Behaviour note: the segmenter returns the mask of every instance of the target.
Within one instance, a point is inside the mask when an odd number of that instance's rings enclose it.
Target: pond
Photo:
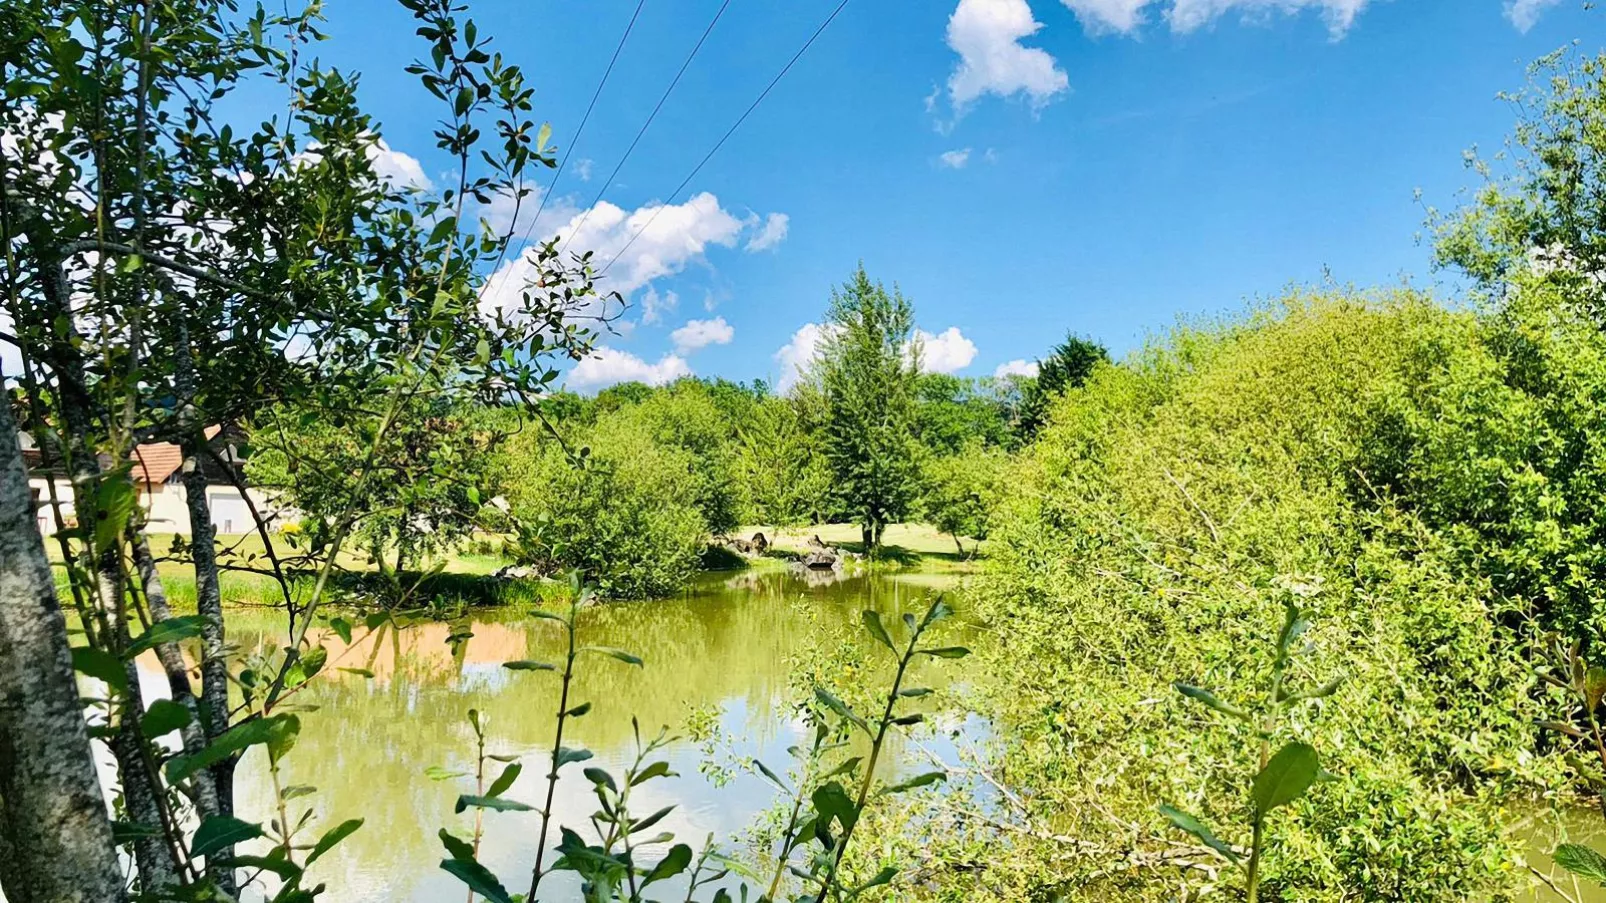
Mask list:
[[[311,868],[312,879],[328,884],[328,899],[361,903],[418,903],[466,897],[465,886],[437,867],[444,854],[439,829],[471,837],[474,813],[454,813],[457,795],[474,791],[475,740],[466,713],[481,712],[491,755],[518,756],[525,768],[506,796],[539,806],[560,686],[556,674],[507,670],[502,663],[526,658],[555,663],[563,656],[563,629],[552,621],[488,610],[468,619],[473,636],[453,650],[448,623],[426,623],[364,635],[359,627],[349,647],[326,634],[331,664],[296,700],[307,707],[299,740],[281,772],[283,784],[315,786],[317,793],[291,802],[292,819],[309,807],[317,813],[306,838],[347,818],[364,818],[364,826]],[[654,602],[596,606],[582,614],[580,642],[628,649],[646,661],[640,669],[598,656],[582,660],[571,703],[593,702],[591,713],[570,723],[564,744],[593,750],[596,764],[618,774],[634,755],[632,716],[648,740],[663,726],[682,736],[661,753],[676,775],[641,785],[633,806],[641,814],[676,807],[658,826],[699,851],[711,835],[729,850],[778,797],[772,784],[741,771],[720,782],[704,773],[711,751],[685,734],[688,722],[701,717],[729,740],[712,754],[717,763],[757,757],[782,774],[794,763],[787,748],[807,741],[806,729],[787,702],[800,693],[799,666],[814,659],[820,644],[855,647],[845,657],[872,662],[886,655],[857,628],[860,610],[874,607],[891,624],[903,613],[923,611],[933,593],[955,588],[953,575],[856,576],[824,583],[777,571],[704,574],[682,597]],[[1596,809],[1532,809],[1517,815],[1529,863],[1553,876],[1566,896],[1539,887],[1521,899],[1530,903],[1606,903],[1606,890],[1577,885],[1551,865],[1549,852],[1566,839],[1606,850],[1606,821]],[[514,892],[525,890],[534,856],[539,819],[531,812],[487,812],[480,859]],[[893,769],[928,770],[932,754],[951,763],[986,736],[979,721],[933,717],[941,727],[892,748]],[[275,817],[265,757],[258,747],[243,760],[238,782],[239,816],[257,822]],[[283,642],[282,614],[259,609],[230,610],[231,641],[245,649]],[[582,827],[597,805],[579,765],[567,768],[554,804],[559,823]],[[916,675],[918,683],[937,686],[965,678],[965,661],[944,661]],[[567,873],[545,879],[542,896],[553,901],[577,898]],[[153,661],[140,663],[147,699],[161,693],[166,683]],[[972,645],[980,640],[957,624],[947,639]],[[365,669],[371,679],[338,668]]]
[[[560,624],[492,612],[471,619],[472,637],[453,651],[446,623],[422,623],[400,631],[382,628],[366,638],[359,627],[349,648],[332,636],[323,637],[331,661],[295,702],[317,709],[303,714],[300,740],[280,771],[283,784],[316,786],[316,794],[291,801],[292,819],[309,806],[318,813],[307,838],[347,818],[365,818],[365,825],[312,867],[311,877],[328,884],[328,898],[351,903],[446,900],[466,896],[465,886],[436,866],[443,857],[439,829],[471,837],[474,813],[453,813],[458,794],[475,792],[472,776],[438,778],[441,773],[473,773],[476,741],[465,715],[473,708],[485,719],[488,754],[518,756],[525,767],[507,797],[540,806],[560,681],[552,673],[507,670],[502,663],[513,660],[561,661],[564,639]],[[787,748],[806,741],[805,726],[791,711],[793,671],[823,624],[858,643],[859,611],[874,607],[892,624],[906,611],[920,612],[944,581],[928,577],[852,577],[815,585],[787,572],[707,574],[679,599],[593,607],[581,615],[580,642],[625,648],[646,660],[640,669],[601,656],[583,657],[570,704],[593,702],[593,711],[566,727],[565,746],[585,746],[597,756],[593,762],[618,774],[634,754],[632,716],[648,740],[664,725],[681,735],[693,714],[707,713],[732,742],[721,746],[720,759],[757,757],[782,774],[793,764]],[[673,804],[675,811],[657,826],[700,851],[708,837],[733,842],[777,797],[770,783],[742,772],[719,786],[699,771],[707,756],[701,743],[682,738],[662,753],[676,775],[637,787],[632,809],[643,815]],[[539,818],[532,812],[486,812],[481,859],[514,893],[525,889],[534,857]],[[264,755],[257,747],[242,760],[237,813],[248,821],[269,820],[275,808]],[[560,823],[583,829],[597,804],[579,766],[567,767],[553,806]],[[231,641],[244,648],[284,642],[281,614],[239,608],[230,612]],[[574,899],[573,884],[561,873],[543,881],[543,898]],[[959,674],[964,662],[942,661],[916,677],[928,685]],[[941,731],[917,741],[935,754],[952,759],[954,741]],[[141,683],[157,693],[163,682],[153,663]],[[367,669],[370,679],[338,668]],[[504,766],[491,762],[491,778]]]

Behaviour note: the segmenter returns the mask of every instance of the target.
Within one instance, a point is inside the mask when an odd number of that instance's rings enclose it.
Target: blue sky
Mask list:
[[[1511,128],[1512,112],[1495,94],[1522,86],[1527,62],[1574,39],[1598,51],[1606,19],[1574,0],[854,0],[680,197],[666,197],[832,9],[838,0],[733,0],[653,126],[575,238],[605,257],[617,250],[659,202],[673,201],[609,274],[633,299],[626,323],[570,381],[585,390],[622,378],[664,379],[682,373],[785,380],[787,355],[803,352],[832,287],[862,259],[874,277],[898,283],[915,304],[931,367],[974,376],[1039,355],[1069,329],[1091,335],[1121,354],[1183,315],[1228,311],[1297,282],[1440,283],[1419,240],[1426,204],[1450,208],[1473,178],[1461,163],[1468,146],[1496,147]],[[583,135],[573,136],[635,0],[473,0],[473,16],[537,86],[536,115],[551,122],[558,145],[575,147],[537,232],[570,232],[722,0],[648,0]],[[437,111],[402,68],[418,51],[409,16],[391,0],[330,0],[325,61],[362,70],[364,101],[381,122],[398,171],[439,182],[444,168],[428,134]]]

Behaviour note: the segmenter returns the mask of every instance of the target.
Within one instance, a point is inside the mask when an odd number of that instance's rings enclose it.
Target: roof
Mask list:
[[[129,456],[134,461],[133,476],[136,482],[154,485],[163,484],[182,467],[184,456],[180,445],[168,442],[157,442],[138,445]],[[32,437],[22,432],[21,439],[25,460],[31,470],[41,470],[42,456]],[[206,428],[205,434],[208,439],[214,439],[220,432],[222,427],[215,425]],[[233,453],[225,450],[225,458],[237,457]],[[103,461],[103,466],[109,462]]]

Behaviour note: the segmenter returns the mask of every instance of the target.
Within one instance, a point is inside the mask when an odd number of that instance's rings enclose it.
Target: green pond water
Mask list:
[[[464,886],[437,867],[444,853],[436,833],[442,828],[470,837],[474,813],[453,813],[458,794],[474,790],[471,776],[434,780],[427,771],[473,772],[474,739],[465,714],[475,708],[485,717],[490,754],[519,756],[525,769],[507,796],[535,805],[541,802],[560,682],[550,673],[508,671],[501,663],[521,659],[560,661],[565,639],[557,623],[493,611],[471,618],[473,636],[453,652],[445,623],[425,623],[364,637],[360,628],[349,647],[327,636],[331,664],[296,700],[317,710],[303,713],[300,740],[282,770],[283,783],[315,786],[317,794],[291,802],[292,819],[307,807],[317,812],[306,837],[348,818],[365,818],[365,825],[314,866],[311,873],[341,903],[415,903],[466,898]],[[720,759],[758,757],[779,771],[793,764],[786,748],[806,741],[805,727],[788,705],[798,664],[815,656],[821,625],[834,625],[830,644],[855,643],[868,663],[884,656],[857,628],[859,611],[874,607],[891,624],[904,612],[922,612],[934,592],[953,589],[954,578],[925,575],[854,577],[821,584],[783,572],[708,574],[676,600],[594,607],[581,616],[581,643],[624,647],[646,660],[640,670],[602,657],[584,658],[570,703],[593,702],[591,713],[570,723],[564,745],[582,745],[596,753],[594,763],[618,774],[633,755],[632,715],[650,738],[662,725],[681,735],[693,713],[716,712],[715,721],[732,742]],[[686,738],[661,753],[678,775],[637,788],[637,812],[677,807],[659,826],[699,850],[711,834],[727,848],[777,799],[771,784],[743,773],[720,785],[702,773],[707,751]],[[1561,841],[1581,842],[1606,851],[1606,820],[1598,810],[1533,808],[1516,814],[1530,864],[1554,878],[1567,897],[1540,887],[1522,898],[1527,903],[1606,903],[1606,890],[1577,885],[1551,865],[1549,853]],[[488,812],[480,859],[516,893],[527,887],[539,823],[533,812]],[[985,738],[985,725],[934,712],[932,729],[891,749],[892,768],[927,770],[932,754],[948,761]],[[240,817],[265,822],[275,816],[264,754],[256,748],[242,762],[237,793]],[[283,642],[281,614],[251,609],[230,611],[231,641],[244,649]],[[577,765],[567,768],[553,806],[561,823],[583,829],[597,804]],[[966,680],[965,660],[923,664],[914,681],[928,686]],[[544,899],[573,899],[574,884],[561,872],[542,882]],[[165,682],[152,661],[141,677],[148,694],[159,695]],[[947,639],[972,645],[985,641],[958,624]],[[342,667],[368,669],[372,679],[333,670]]]
[[[471,836],[474,815],[453,813],[458,794],[473,791],[472,777],[432,781],[426,770],[474,771],[474,738],[465,716],[472,707],[486,718],[490,754],[519,756],[525,768],[507,797],[540,805],[560,683],[554,673],[505,670],[503,662],[522,659],[560,662],[565,636],[556,622],[489,613],[472,619],[473,637],[453,653],[446,623],[419,624],[363,638],[360,627],[348,649],[335,637],[324,638],[331,657],[325,673],[296,698],[317,710],[303,714],[300,739],[281,771],[283,784],[316,786],[317,794],[292,801],[292,819],[309,806],[318,813],[307,838],[347,818],[365,818],[365,826],[312,867],[313,880],[328,883],[328,899],[350,903],[448,900],[466,898],[466,887],[437,867],[444,854],[437,833],[443,826],[461,837]],[[758,757],[779,772],[793,764],[786,748],[806,741],[805,728],[788,705],[794,668],[820,624],[836,625],[838,639],[864,644],[866,662],[878,658],[856,627],[861,609],[876,608],[892,624],[906,611],[920,612],[945,581],[929,577],[851,577],[822,585],[783,572],[707,575],[680,598],[646,603],[597,606],[581,615],[581,643],[624,647],[646,660],[640,669],[598,656],[583,658],[570,703],[593,702],[592,712],[569,723],[563,745],[592,749],[597,764],[618,774],[633,755],[632,715],[650,739],[664,724],[679,734],[696,711],[714,711],[736,757]],[[638,786],[632,807],[643,815],[673,804],[675,811],[657,826],[699,850],[708,836],[732,841],[775,801],[775,789],[764,780],[740,774],[720,787],[699,771],[706,752],[690,739],[673,743],[662,755],[679,775]],[[539,824],[534,812],[488,812],[480,859],[516,893],[527,886]],[[266,821],[275,815],[264,755],[257,748],[242,761],[236,806],[242,819]],[[579,765],[567,767],[553,806],[559,820],[591,836],[586,819],[598,807]],[[282,615],[237,609],[230,614],[231,641],[242,648],[283,642]],[[926,685],[962,678],[963,661],[923,664],[915,679]],[[933,731],[912,742],[952,760],[953,729]],[[575,898],[566,874],[543,880],[543,898]],[[141,682],[157,693],[163,681],[153,666]],[[899,745],[892,760],[913,761],[916,751]],[[342,667],[368,669],[372,679],[333,670]],[[489,762],[492,778],[504,766]]]

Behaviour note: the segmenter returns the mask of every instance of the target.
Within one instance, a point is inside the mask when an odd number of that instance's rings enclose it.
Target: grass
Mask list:
[[[495,605],[546,606],[568,590],[550,581],[492,579],[491,575],[511,561],[496,553],[493,542],[471,542],[461,551],[444,557],[442,571],[427,580],[420,597],[435,606],[453,607]],[[925,524],[898,524],[887,527],[874,563],[920,575],[944,576],[968,573],[986,550],[983,542],[974,554],[959,556],[952,538]],[[829,545],[862,555],[863,550],[859,528],[852,524],[829,524],[779,530],[756,526],[740,527],[733,535],[748,538],[761,530],[770,539],[775,555],[768,559],[748,559],[715,546],[703,558],[705,571],[781,565],[781,559],[805,553],[815,535]],[[194,574],[186,555],[178,553],[187,539],[170,534],[150,534],[149,539],[170,604],[178,612],[194,612],[196,601]],[[226,569],[220,575],[221,594],[227,604],[279,607],[283,605],[283,592],[272,575]],[[334,599],[345,593],[366,594],[383,587],[366,551],[343,551],[331,580]],[[254,533],[219,535],[216,540],[221,565],[247,568],[271,569],[260,536]],[[310,592],[314,576],[310,570],[291,570],[291,593],[298,598]],[[68,593],[65,570],[60,564],[59,545],[47,542],[59,592]],[[298,554],[285,537],[275,537],[275,550],[283,561]]]
[[[884,530],[882,546],[875,555],[876,562],[900,568],[930,573],[964,573],[972,570],[979,559],[985,556],[985,542],[966,541],[966,556],[959,555],[952,537],[927,524],[905,523],[890,525]],[[859,554],[864,553],[861,532],[857,525],[840,523],[777,529],[759,526],[739,527],[732,535],[747,539],[757,532],[764,532],[776,551],[801,555],[809,550],[809,539],[816,536],[829,545]]]

